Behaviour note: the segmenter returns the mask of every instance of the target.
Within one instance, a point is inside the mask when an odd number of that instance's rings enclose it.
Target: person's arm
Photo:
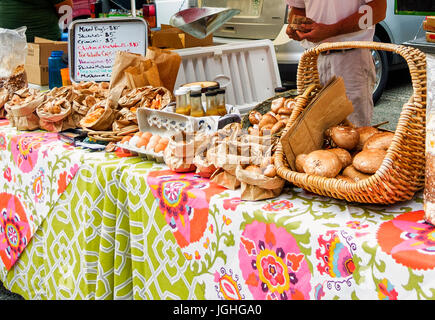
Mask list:
[[[297,35],[301,40],[306,39],[309,41],[316,43],[328,38],[344,34],[356,32],[361,30],[360,21],[367,13],[363,13],[356,12],[351,15],[333,24],[328,25],[326,24],[316,23],[303,25],[304,28],[311,31],[304,33],[296,31]],[[373,26],[385,19],[386,14],[387,2],[386,0],[373,0],[366,4],[372,8],[373,16],[372,24],[367,27]]]

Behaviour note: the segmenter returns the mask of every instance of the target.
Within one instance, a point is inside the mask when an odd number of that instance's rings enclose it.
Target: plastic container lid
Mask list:
[[[176,96],[180,96],[185,94],[186,92],[183,90],[177,89],[179,90],[175,90],[174,95]]]
[[[191,90],[191,88],[189,87],[181,87],[176,91],[178,91],[183,94],[189,93]]]
[[[220,89],[220,85],[218,84],[219,85],[211,86],[206,88],[208,92],[209,91],[214,91]]]
[[[190,97],[201,97],[202,94],[201,91],[193,91],[190,93]]]
[[[52,51],[51,54],[52,57],[62,57],[63,53],[63,51]]]
[[[225,94],[226,92],[225,88],[221,88],[215,91],[217,92],[215,93],[220,94]]]
[[[207,96],[216,96],[217,92],[214,90],[212,91],[208,91],[204,94]]]

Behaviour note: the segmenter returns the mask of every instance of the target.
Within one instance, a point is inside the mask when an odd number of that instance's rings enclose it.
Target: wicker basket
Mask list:
[[[425,114],[426,108],[426,55],[417,49],[398,45],[374,42],[343,42],[341,43],[325,43],[306,51],[301,58],[298,69],[297,80],[298,92],[303,92],[308,86],[320,84],[317,66],[317,60],[320,53],[329,50],[333,50],[353,48],[362,48],[389,51],[399,54],[407,61],[412,79],[413,93],[408,102],[403,106],[392,143],[379,170],[369,178],[355,183],[348,182],[333,178],[327,178],[295,172],[290,169],[284,154],[281,142],[278,143],[274,158],[275,164],[279,175],[296,186],[317,194],[351,202],[365,203],[388,204],[412,199],[415,193],[424,188],[425,174],[425,126],[426,118]],[[296,108],[291,117],[294,121],[304,109]],[[288,131],[293,122],[291,120],[283,132]]]
[[[255,106],[250,112],[256,110],[254,111],[258,111],[262,114],[264,114],[271,110],[271,107],[272,101],[278,98],[284,97],[285,98],[295,98],[296,100],[297,94],[297,90],[293,89],[277,94],[276,95],[263,101]],[[248,114],[244,115],[242,118],[241,125],[242,123],[242,128],[247,129],[252,126],[249,120],[249,111]]]

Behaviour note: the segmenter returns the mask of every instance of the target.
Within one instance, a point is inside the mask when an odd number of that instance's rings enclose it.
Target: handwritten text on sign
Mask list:
[[[107,81],[110,79],[116,51],[126,51],[141,54],[145,54],[145,45],[146,39],[145,32],[139,29],[145,29],[143,24],[131,23],[111,23],[89,24],[77,25],[75,31],[75,77],[76,81]]]

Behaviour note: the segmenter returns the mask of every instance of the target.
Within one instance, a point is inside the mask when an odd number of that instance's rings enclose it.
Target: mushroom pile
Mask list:
[[[338,125],[330,128],[325,131],[325,141],[324,148],[307,154],[299,154],[296,158],[295,167],[298,172],[329,178],[335,178],[353,183],[370,177],[380,168],[394,136],[393,132],[379,130],[378,128],[369,126],[357,128],[344,125]]]

